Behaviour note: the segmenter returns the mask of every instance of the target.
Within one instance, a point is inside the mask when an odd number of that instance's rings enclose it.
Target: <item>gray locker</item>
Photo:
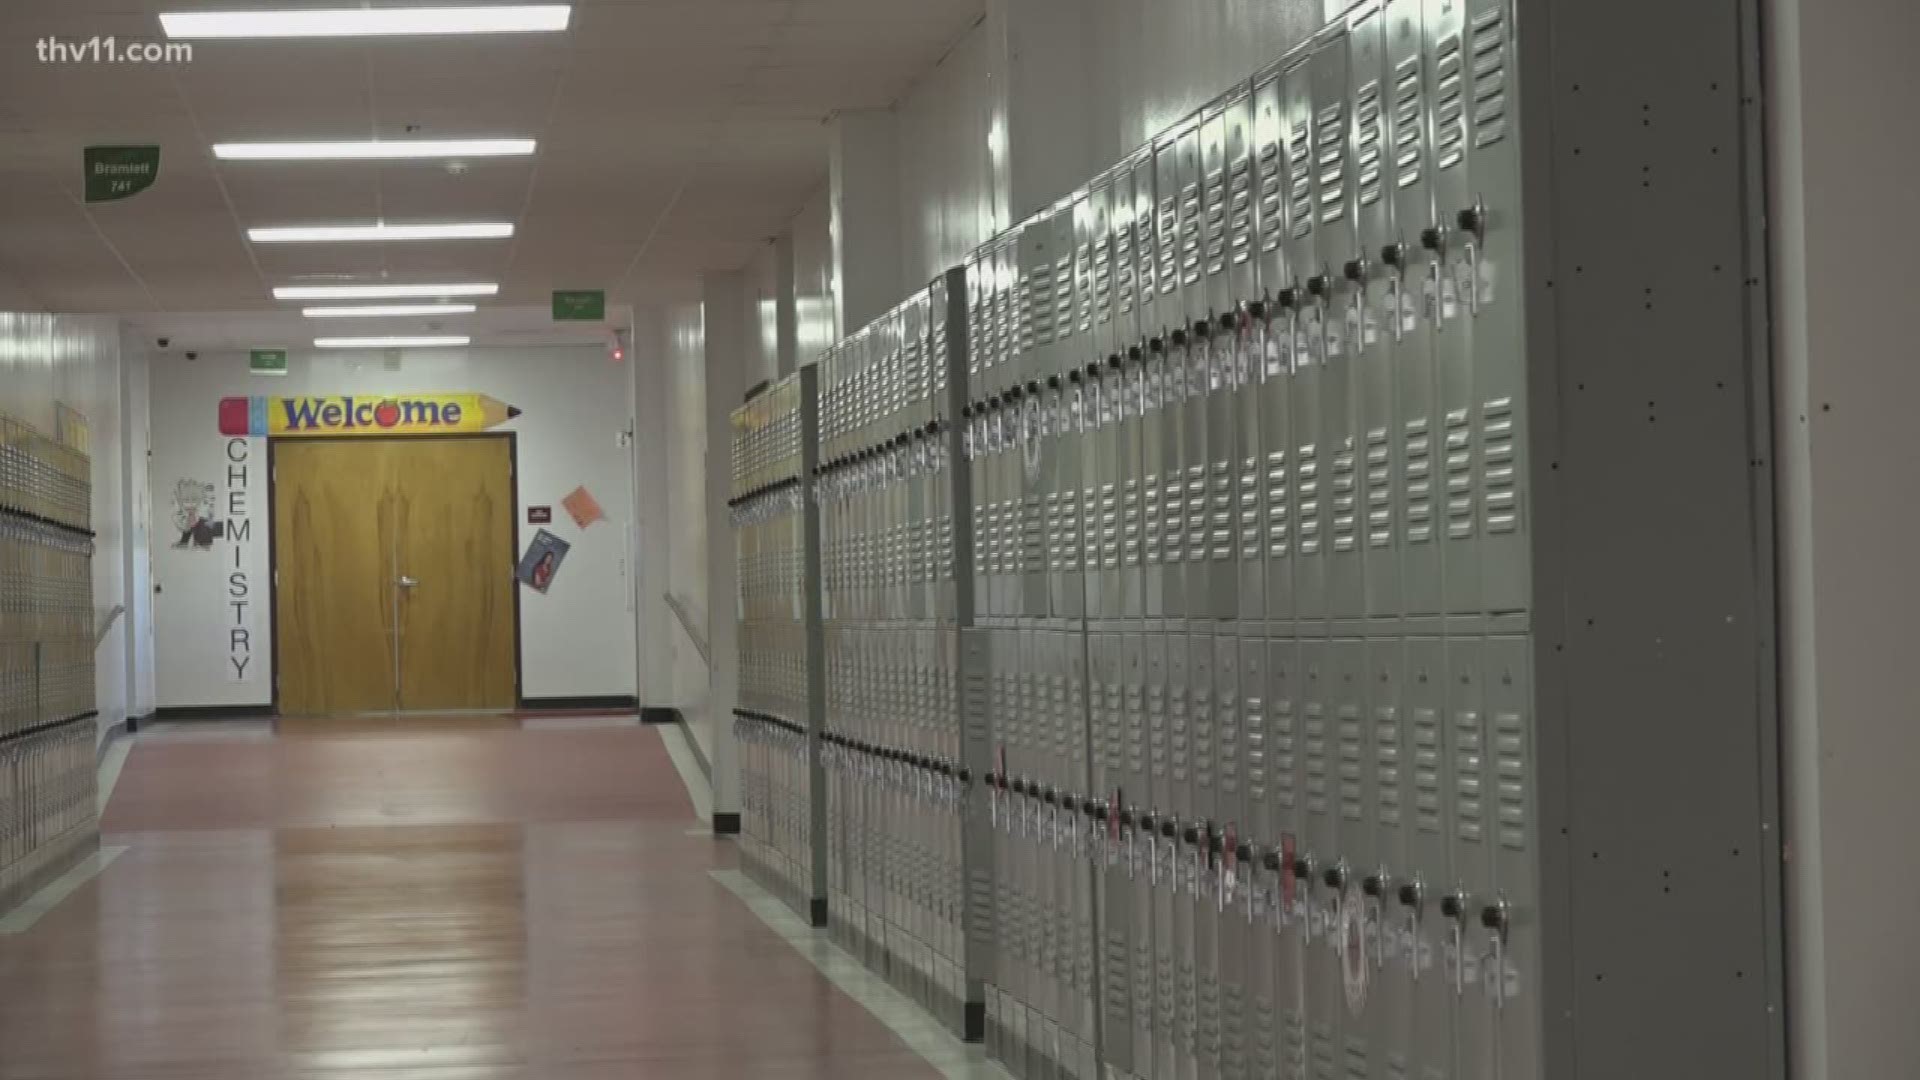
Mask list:
[[[1324,316],[1321,305],[1307,294],[1306,282],[1318,274],[1314,113],[1309,55],[1303,51],[1289,59],[1280,78],[1282,137],[1286,172],[1287,239],[1283,245],[1283,261],[1289,275],[1275,291],[1275,301],[1291,332],[1291,372],[1287,394],[1292,446],[1292,610],[1302,624],[1328,618],[1326,573],[1330,510],[1330,460],[1322,419],[1322,383],[1326,366]]]

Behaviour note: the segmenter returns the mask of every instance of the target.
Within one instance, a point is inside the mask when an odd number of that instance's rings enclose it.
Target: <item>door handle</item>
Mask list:
[[[395,584],[401,588],[410,589],[415,587],[419,584],[418,580],[411,577],[403,575],[396,580]]]

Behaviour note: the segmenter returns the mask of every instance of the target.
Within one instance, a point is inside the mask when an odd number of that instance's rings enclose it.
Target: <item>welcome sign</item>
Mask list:
[[[521,410],[487,395],[464,393],[422,393],[418,394],[285,397],[231,397],[219,402],[219,429],[222,435],[292,437],[361,435],[382,436],[455,434],[485,431],[521,415]]]

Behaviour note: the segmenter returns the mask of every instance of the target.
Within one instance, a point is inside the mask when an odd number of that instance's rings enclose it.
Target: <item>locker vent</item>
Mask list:
[[[1272,776],[1276,804],[1292,810],[1297,804],[1296,781],[1296,720],[1294,703],[1290,698],[1278,697],[1272,703],[1273,735]]]
[[[1413,186],[1421,181],[1423,139],[1420,127],[1424,124],[1421,62],[1417,55],[1402,62],[1395,68],[1395,83],[1393,125],[1396,162],[1396,184],[1403,188]]]
[[[1344,218],[1346,209],[1345,107],[1343,103],[1334,103],[1318,113],[1315,126],[1316,163],[1318,171],[1319,220],[1323,224],[1336,223]]]
[[[1456,36],[1444,40],[1438,47],[1436,60],[1437,98],[1434,111],[1436,160],[1438,170],[1447,170],[1459,164],[1464,158],[1464,126],[1463,77],[1460,39]]]
[[[1448,412],[1446,419],[1446,471],[1448,539],[1457,540],[1470,538],[1475,534],[1473,486],[1473,469],[1468,412],[1464,409]]]
[[[1129,753],[1124,763],[1129,775],[1143,777],[1147,774],[1148,764],[1146,741],[1146,721],[1144,707],[1144,688],[1136,681],[1126,684],[1124,698],[1124,723],[1128,735],[1126,743]]]
[[[1282,1075],[1291,1080],[1307,1080],[1308,1049],[1305,1022],[1302,1014],[1289,1012],[1284,1021],[1283,1040],[1283,1055],[1284,1070]]]
[[[1211,534],[1211,557],[1217,561],[1229,561],[1234,558],[1235,484],[1233,465],[1231,459],[1212,462],[1211,473],[1208,523]]]
[[[1256,693],[1245,697],[1243,703],[1245,786],[1248,799],[1253,806],[1263,806],[1268,796],[1268,774],[1266,722],[1263,698]],[[1252,666],[1247,673],[1249,679],[1256,687],[1261,681],[1261,668]]]
[[[1141,479],[1142,507],[1140,520],[1142,524],[1144,559],[1147,565],[1160,565],[1163,561],[1161,532],[1160,487],[1158,474],[1149,472]]]
[[[1096,231],[1096,239],[1088,245],[1089,256],[1083,264],[1091,267],[1090,278],[1092,287],[1090,293],[1082,286],[1083,308],[1089,308],[1088,316],[1082,318],[1082,332],[1090,330],[1095,317],[1100,324],[1110,323],[1112,315],[1114,282],[1110,233],[1101,229]]]
[[[1149,755],[1152,777],[1164,782],[1167,776],[1166,694],[1163,687],[1155,686],[1147,690],[1147,713],[1149,733]]]
[[[1183,688],[1176,688],[1169,691],[1170,747],[1171,780],[1177,784],[1189,783],[1191,777],[1190,724],[1189,699]]]
[[[1075,318],[1076,266],[1072,244],[1062,246],[1060,257],[1055,262],[1052,277],[1052,288],[1054,340],[1065,340],[1075,332]]]
[[[1232,263],[1237,266],[1246,264],[1251,260],[1254,240],[1253,209],[1253,176],[1251,163],[1244,154],[1234,160],[1229,171],[1229,199]]]
[[[1516,712],[1501,712],[1494,716],[1494,726],[1499,808],[1499,839],[1504,847],[1515,850],[1525,850],[1527,846],[1527,823],[1525,753],[1525,729],[1523,717]]]
[[[1390,456],[1390,443],[1387,430],[1383,428],[1368,432],[1367,445],[1368,536],[1370,546],[1378,548],[1391,546],[1394,534]]]
[[[1053,341],[1055,329],[1055,311],[1053,303],[1054,275],[1052,263],[1043,260],[1028,272],[1022,294],[1021,331],[1021,351],[1031,353],[1036,347]]]
[[[1365,1038],[1357,1036],[1350,1036],[1346,1044],[1345,1063],[1347,1080],[1369,1080],[1370,1075],[1369,1064],[1369,1052]]]
[[[1278,250],[1285,237],[1285,198],[1286,172],[1282,163],[1282,141],[1276,132],[1275,140],[1262,146],[1259,151],[1259,212],[1260,250],[1264,253],[1272,253]]]
[[[1239,765],[1239,750],[1242,740],[1242,733],[1240,728],[1239,701],[1236,695],[1222,693],[1217,704],[1216,745],[1219,749],[1217,769],[1219,791],[1224,799],[1232,800],[1238,796],[1242,788]]]
[[[1260,559],[1264,543],[1261,498],[1262,482],[1259,473],[1259,456],[1241,459],[1238,483],[1238,539],[1240,559],[1252,564]]]
[[[1472,842],[1482,841],[1484,834],[1483,794],[1484,732],[1483,718],[1479,712],[1468,710],[1456,713],[1454,749],[1455,771],[1454,779],[1456,828],[1460,839]]]
[[[1212,791],[1216,783],[1216,721],[1211,690],[1212,680],[1210,673],[1204,668],[1194,671],[1197,686],[1191,691],[1191,737],[1193,778],[1196,789]]]
[[[1157,278],[1156,274],[1154,216],[1151,200],[1142,197],[1133,228],[1134,235],[1133,246],[1136,254],[1134,263],[1138,272],[1137,286],[1140,304],[1143,308],[1155,295]]]
[[[1290,199],[1290,217],[1294,238],[1302,238],[1311,234],[1314,220],[1311,126],[1306,121],[1296,121],[1293,128],[1289,153]]]
[[[1506,35],[1503,10],[1492,8],[1474,17],[1473,24],[1474,130],[1476,148],[1488,146],[1500,141],[1507,131],[1506,58]]]
[[[1317,448],[1311,444],[1300,447],[1297,469],[1299,553],[1306,556],[1319,554],[1322,547],[1317,452]]]
[[[1124,564],[1130,568],[1142,565],[1142,513],[1140,483],[1137,477],[1129,475],[1122,489],[1122,508],[1123,524],[1122,531]]]
[[[1311,813],[1328,813],[1330,792],[1328,753],[1328,726],[1323,706],[1318,701],[1307,704],[1304,729],[1306,761],[1306,809]]]
[[[1358,500],[1355,475],[1356,455],[1355,450],[1348,445],[1334,454],[1333,501],[1333,534],[1335,551],[1352,552],[1358,548]]]
[[[1379,808],[1378,819],[1382,824],[1397,827],[1402,823],[1401,769],[1402,739],[1399,712],[1394,706],[1383,706],[1375,710],[1375,736],[1377,800]]]
[[[1203,245],[1202,195],[1200,183],[1187,184],[1181,194],[1180,270],[1182,283],[1189,286],[1196,284],[1200,281],[1202,269]]]
[[[1268,553],[1270,557],[1283,558],[1290,554],[1292,537],[1289,518],[1290,490],[1286,451],[1277,450],[1270,453],[1267,460],[1267,531]]]
[[[1226,264],[1228,239],[1228,182],[1225,170],[1215,170],[1206,178],[1205,207],[1205,253],[1206,273],[1216,275],[1224,271]]]
[[[1100,506],[1098,522],[1102,565],[1110,569],[1118,568],[1120,562],[1121,532],[1119,501],[1119,490],[1116,484],[1104,484],[1099,493]],[[1093,493],[1089,488],[1088,497],[1089,505],[1087,509],[1089,515],[1093,513],[1092,501]],[[1093,518],[1089,516],[1089,528],[1093,526]]]
[[[1338,1080],[1335,1038],[1330,1027],[1325,1024],[1315,1024],[1311,1032],[1312,1054],[1312,1080]]]
[[[1365,734],[1361,709],[1354,705],[1344,705],[1339,709],[1339,795],[1343,818],[1352,821],[1363,821],[1366,815],[1364,793],[1365,751]]]
[[[1359,198],[1361,206],[1370,206],[1379,200],[1382,190],[1382,124],[1379,82],[1370,80],[1360,91],[1356,101],[1355,118],[1357,132],[1356,165],[1358,172]]]
[[[1135,306],[1136,277],[1132,222],[1129,216],[1116,215],[1114,219],[1116,226],[1112,234],[1111,258],[1113,271],[1113,289],[1117,290],[1118,309],[1123,316],[1131,314]]]
[[[1405,484],[1407,499],[1406,540],[1410,543],[1427,543],[1433,538],[1433,505],[1432,446],[1428,419],[1421,417],[1406,421],[1405,429]]]
[[[1174,193],[1170,193],[1161,200],[1157,233],[1158,247],[1158,277],[1161,294],[1170,296],[1177,290],[1180,280],[1179,254],[1180,232],[1180,212],[1178,199]]]
[[[1513,399],[1504,397],[1485,402],[1482,412],[1483,497],[1487,532],[1497,534],[1511,533],[1518,528],[1518,494],[1515,456],[1516,448]]]

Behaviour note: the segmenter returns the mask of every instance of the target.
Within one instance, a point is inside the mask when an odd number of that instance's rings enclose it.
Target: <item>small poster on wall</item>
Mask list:
[[[579,528],[583,530],[595,523],[606,519],[599,502],[583,486],[579,486],[563,499],[563,504]]]
[[[547,593],[551,584],[571,546],[568,542],[541,528],[530,543],[518,566],[517,576],[522,583],[543,594]]]

